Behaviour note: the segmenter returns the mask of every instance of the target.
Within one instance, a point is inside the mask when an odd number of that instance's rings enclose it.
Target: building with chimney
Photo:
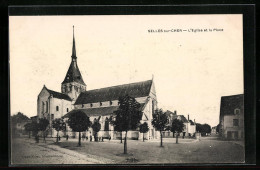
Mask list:
[[[168,124],[168,126],[170,126],[172,125],[172,121],[175,119],[181,120],[183,122],[184,126],[183,130],[179,135],[183,137],[184,136],[188,137],[190,136],[194,136],[196,132],[196,128],[195,119],[193,120],[195,121],[193,121],[189,119],[189,115],[188,114],[188,119],[183,115],[177,115],[177,111],[172,112],[168,110],[167,109],[166,114],[167,116],[169,121]],[[171,131],[165,131],[161,134],[163,134],[163,137],[167,138],[168,137],[173,137],[173,135]]]
[[[147,140],[148,139],[156,138],[158,134],[153,127],[151,123],[152,118],[152,114],[157,107],[157,101],[155,87],[153,79],[145,81],[102,88],[101,89],[87,90],[87,86],[84,82],[77,64],[77,60],[74,30],[74,25],[73,28],[73,39],[71,61],[69,68],[61,85],[61,92],[58,92],[51,90],[44,85],[38,96],[37,103],[37,118],[47,118],[50,122],[50,127],[51,127],[53,119],[62,118],[68,119],[70,114],[79,110],[83,112],[90,117],[90,121],[99,120],[102,129],[97,134],[105,138],[109,136],[113,139],[120,138],[122,134],[116,132],[109,122],[109,118],[114,115],[113,112],[118,109],[119,105],[118,100],[120,96],[128,95],[135,98],[141,105],[141,110],[143,113],[141,123],[147,122],[149,129],[146,135]],[[62,135],[68,135],[73,137],[77,137],[77,133],[73,132],[68,126]],[[140,133],[137,131],[130,131],[127,136],[132,139],[138,139]],[[89,131],[83,132],[83,135],[88,136],[94,133],[91,127]],[[56,131],[50,128],[48,134],[51,136],[56,136]]]
[[[243,139],[244,137],[244,97],[243,93],[238,95],[226,96],[221,97],[220,113],[219,122],[220,125],[219,130],[219,134],[222,138],[227,139]]]

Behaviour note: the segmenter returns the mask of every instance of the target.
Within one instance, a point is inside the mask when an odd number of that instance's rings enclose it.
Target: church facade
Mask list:
[[[74,34],[74,26],[73,29],[73,39],[71,63],[63,82],[61,84],[61,92],[58,92],[48,89],[45,84],[38,96],[37,103],[37,118],[44,118],[48,119],[50,123],[50,128],[52,125],[52,121],[57,118],[64,118],[66,121],[71,113],[81,110],[90,117],[90,121],[99,120],[102,129],[98,132],[98,136],[105,138],[111,137],[113,139],[119,138],[124,134],[114,131],[114,127],[108,122],[109,118],[114,116],[113,112],[119,108],[119,104],[118,100],[120,96],[128,95],[135,98],[141,105],[141,110],[143,113],[141,123],[148,122],[149,130],[145,135],[145,139],[151,139],[159,137],[158,132],[153,127],[151,123],[152,119],[152,115],[157,106],[157,101],[155,87],[153,79],[145,81],[128,84],[114,86],[91,90],[87,90],[87,86],[84,82],[77,64],[76,48]],[[62,135],[68,135],[71,137],[77,137],[77,133],[72,131],[68,125]],[[128,134],[128,138],[133,139],[139,139],[140,132],[136,131],[131,131]],[[51,127],[47,135],[51,136],[55,136],[57,132],[53,129]],[[93,135],[93,131],[92,128],[82,134],[85,136]]]

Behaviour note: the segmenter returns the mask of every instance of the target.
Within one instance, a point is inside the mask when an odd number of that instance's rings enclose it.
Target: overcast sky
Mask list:
[[[29,117],[37,115],[37,96],[45,84],[50,89],[61,92],[61,83],[64,79],[71,61],[72,45],[72,26],[75,25],[75,36],[78,65],[88,90],[152,79],[153,74],[157,94],[158,106],[165,110],[177,111],[178,115],[190,115],[190,119],[200,123],[207,123],[213,126],[217,125],[219,120],[220,100],[221,96],[233,95],[243,93],[243,58],[242,25],[242,15],[146,15],[130,16],[11,16],[9,21],[10,27],[10,70],[11,114],[16,114],[19,110]],[[201,32],[187,32],[149,33],[148,29],[162,29],[166,30],[177,29],[215,29],[223,29],[223,31]]]

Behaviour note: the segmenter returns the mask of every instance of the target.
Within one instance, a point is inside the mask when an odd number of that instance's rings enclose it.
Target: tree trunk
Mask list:
[[[122,137],[123,139],[122,135],[122,131],[121,134],[121,144],[122,142]]]
[[[143,143],[144,141],[144,132],[143,134]]]
[[[59,131],[57,131],[57,136],[56,141],[58,144],[58,135]]]
[[[173,139],[174,137],[174,131],[173,133]]]
[[[127,130],[125,134],[124,147],[124,154],[127,154]]]
[[[162,144],[162,131],[160,131],[160,135],[161,139],[160,147],[164,146]]]
[[[180,134],[176,133],[176,144],[178,144],[178,135]]]
[[[78,146],[81,146],[81,132],[79,132],[79,139]]]

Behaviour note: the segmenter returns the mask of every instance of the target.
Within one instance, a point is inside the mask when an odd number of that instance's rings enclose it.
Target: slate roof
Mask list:
[[[191,120],[189,120],[190,124],[191,125],[195,125],[195,123]]]
[[[62,83],[62,84],[66,83],[75,82],[85,85],[87,85],[84,82],[78,67],[77,64],[77,62],[75,61],[71,61],[71,63],[68,70],[64,80]]]
[[[183,116],[185,115],[178,115],[179,118],[180,116],[181,121],[184,123],[188,123],[188,120]]]
[[[243,94],[239,94],[239,95],[226,96],[222,96],[221,99],[220,112],[220,116],[227,115],[234,115],[234,111],[236,108],[240,109],[243,114],[244,110],[244,96]]]
[[[123,96],[127,94],[132,97],[136,98],[138,97],[142,97],[149,96],[152,84],[152,80],[146,80],[148,81],[144,81],[135,83],[121,85],[109,87],[98,89],[86,91],[81,93],[77,99],[75,103],[75,105],[79,104],[83,104],[100,102],[116,100],[118,100],[120,96]]]
[[[168,110],[167,109],[166,114],[167,116],[174,115],[176,115],[176,113],[172,112]]]
[[[101,116],[110,115],[120,107],[118,106],[111,106],[109,107],[101,107],[95,108],[79,109],[75,109],[69,112],[65,115],[62,117],[66,118],[70,116],[69,115],[75,112],[79,111],[84,112],[87,116],[91,117],[89,116]],[[145,103],[142,103],[140,109],[141,110],[143,110],[145,105]]]
[[[66,100],[71,101],[71,99],[68,95],[54,91],[47,88],[46,89],[49,93],[53,95],[54,98],[62,99]]]
[[[74,29],[74,25],[73,28],[73,40],[72,53],[72,57],[71,55],[72,60],[66,75],[64,81],[63,80],[62,84],[66,83],[75,82],[85,85],[87,85],[84,82],[78,67],[77,64],[76,48],[75,44]]]

